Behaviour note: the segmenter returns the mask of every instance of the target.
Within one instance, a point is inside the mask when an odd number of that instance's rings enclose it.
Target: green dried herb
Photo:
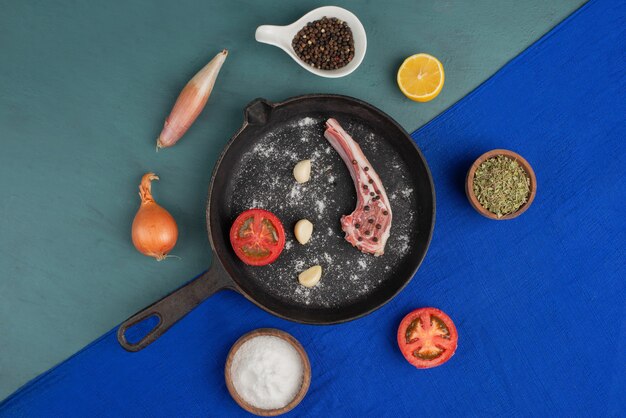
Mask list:
[[[530,193],[530,180],[524,170],[516,160],[505,156],[500,155],[488,159],[481,163],[475,173],[473,183],[473,191],[479,202],[484,208],[493,213],[499,218],[508,214],[514,213],[525,203],[526,203]]]

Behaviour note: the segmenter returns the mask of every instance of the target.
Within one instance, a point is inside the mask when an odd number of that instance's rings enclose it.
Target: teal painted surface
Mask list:
[[[380,2],[336,2],[359,15],[368,32],[369,47],[363,65],[349,77],[335,80],[317,78],[299,67],[281,50],[254,42],[254,28],[263,23],[287,24],[321,3],[312,1],[219,2],[215,1],[140,2],[0,1],[0,246],[0,399],[5,397],[23,383],[61,361],[140,308],[167,293],[208,266],[210,257],[204,222],[204,202],[211,170],[223,145],[242,122],[241,109],[251,99],[261,96],[274,101],[303,93],[328,92],[352,95],[377,105],[398,120],[410,132],[450,106],[584,2],[578,0],[538,1],[388,1],[381,10]],[[130,241],[130,224],[138,206],[137,185],[142,174],[151,169],[163,178],[153,187],[157,200],[170,210],[179,223],[180,237],[174,253],[182,258],[158,263],[137,253]],[[155,154],[154,141],[175,98],[186,81],[223,47],[231,51],[207,108],[179,145]],[[446,86],[434,102],[419,105],[404,98],[395,85],[395,72],[403,57],[423,51],[441,58],[446,70]]]

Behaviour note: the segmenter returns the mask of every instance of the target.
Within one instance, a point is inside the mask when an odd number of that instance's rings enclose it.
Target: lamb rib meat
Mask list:
[[[379,256],[383,254],[386,242],[389,237],[392,220],[392,213],[390,204],[382,182],[357,143],[340,125],[334,118],[327,120],[324,136],[339,154],[346,165],[354,182],[357,195],[357,207],[351,214],[342,216],[341,221],[342,229],[345,233],[345,239],[362,252]]]

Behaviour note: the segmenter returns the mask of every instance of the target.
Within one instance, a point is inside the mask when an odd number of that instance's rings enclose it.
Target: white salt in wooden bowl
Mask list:
[[[240,337],[231,348],[228,354],[225,367],[225,379],[228,390],[230,394],[240,407],[253,414],[260,416],[276,416],[288,412],[297,406],[305,396],[310,385],[311,373],[311,368],[307,353],[299,342],[291,335],[281,330],[269,328],[260,328],[247,333]],[[298,353],[302,362],[303,375],[300,388],[292,400],[286,406],[276,409],[264,409],[251,405],[242,398],[235,388],[231,372],[232,365],[235,354],[243,344],[252,339],[260,336],[268,336],[277,337],[289,343]]]

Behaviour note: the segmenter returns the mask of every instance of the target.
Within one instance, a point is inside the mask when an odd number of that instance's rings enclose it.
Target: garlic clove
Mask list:
[[[305,183],[310,180],[311,166],[311,160],[307,159],[308,160],[303,160],[297,163],[293,169],[293,173],[294,177],[298,183]]]
[[[313,287],[318,284],[321,278],[322,272],[322,268],[320,265],[316,265],[300,273],[298,277],[300,284],[304,286],[309,288]]]
[[[312,235],[313,229],[313,224],[309,220],[305,219],[300,219],[295,225],[294,230],[294,234],[298,242],[303,245],[307,243],[310,239]]]

